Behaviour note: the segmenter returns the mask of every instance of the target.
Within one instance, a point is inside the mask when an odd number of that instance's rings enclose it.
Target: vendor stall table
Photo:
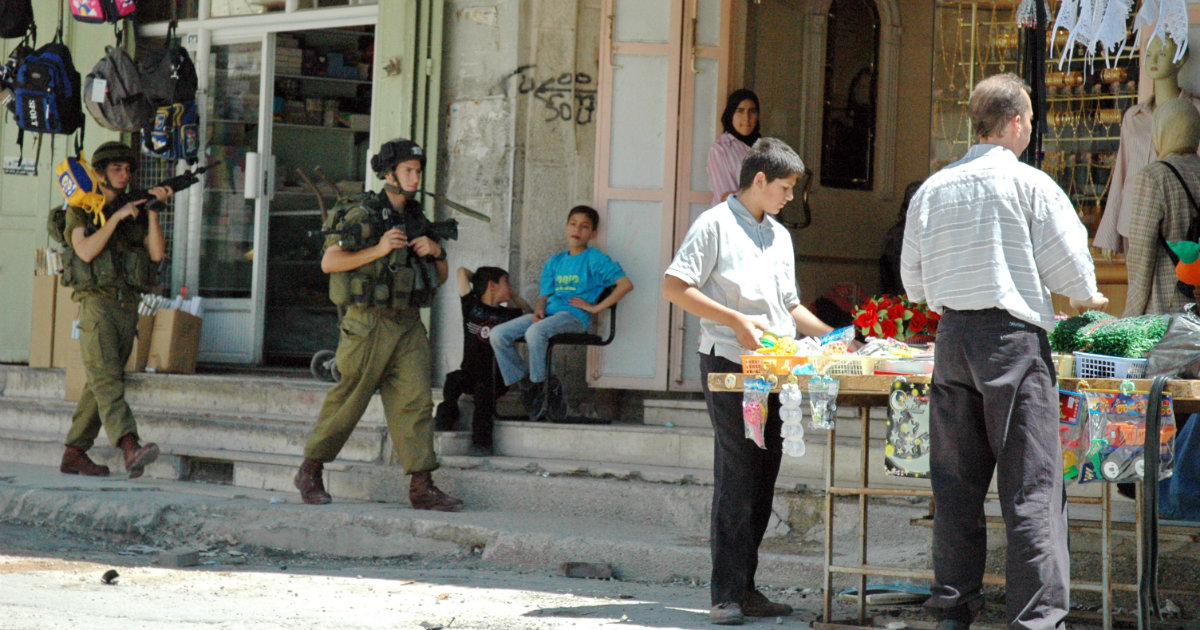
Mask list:
[[[856,627],[832,622],[833,574],[858,575],[858,628],[867,622],[866,607],[867,576],[876,576],[933,580],[932,570],[910,569],[869,564],[867,558],[867,514],[869,497],[932,497],[932,490],[909,488],[874,488],[869,486],[870,409],[887,405],[891,386],[897,375],[839,375],[838,405],[858,407],[861,422],[859,482],[857,486],[839,486],[834,478],[836,428],[828,430],[825,467],[824,534],[823,623],[815,623],[814,627],[832,630]],[[1101,614],[1104,630],[1113,628],[1112,595],[1114,590],[1138,592],[1139,584],[1118,584],[1111,581],[1111,537],[1114,530],[1111,519],[1111,484],[1101,483],[1100,497],[1069,497],[1071,503],[1100,505],[1101,573],[1100,582],[1072,580],[1071,589],[1099,593],[1102,601]],[[834,498],[838,496],[858,496],[859,507],[857,565],[841,565],[833,563]],[[1200,381],[1173,380],[1167,382],[1164,392],[1171,395],[1176,414],[1200,412]],[[744,377],[753,375],[714,373],[707,376],[710,391],[741,392]],[[1118,390],[1123,379],[1086,379],[1086,386],[1094,390]],[[1141,501],[1137,501],[1136,535],[1139,541],[1149,533],[1144,531]],[[1059,379],[1059,388],[1076,391],[1084,379]],[[984,577],[984,584],[1004,585],[1004,575],[989,574]],[[1151,380],[1133,380],[1136,391],[1149,391]],[[910,382],[928,382],[931,378],[926,375],[904,376]],[[807,377],[800,377],[797,382],[802,390],[807,390]],[[1138,567],[1141,576],[1143,559],[1139,554]],[[778,377],[780,384],[788,381],[784,377]],[[1164,593],[1171,593],[1171,589],[1160,589]],[[778,392],[778,383],[772,390]],[[1157,536],[1157,531],[1148,534]]]

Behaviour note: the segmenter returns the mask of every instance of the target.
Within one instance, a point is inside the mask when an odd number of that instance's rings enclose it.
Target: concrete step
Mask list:
[[[705,400],[646,399],[643,404],[643,415],[644,423],[648,425],[687,427],[696,428],[711,428],[711,422],[708,416]]]
[[[607,518],[676,529],[703,536],[708,531],[712,487],[692,482],[665,483],[644,480],[648,476],[664,479],[686,478],[677,471],[656,470],[647,474],[614,468],[595,462],[528,461],[517,458],[489,458],[448,457],[434,478],[441,490],[464,500],[474,510],[513,510],[560,515],[564,518]],[[214,449],[182,448],[163,443],[161,457],[147,468],[145,478],[167,481],[201,481],[270,492],[276,500],[299,501],[292,480],[302,459],[298,454],[289,456]],[[325,466],[325,485],[336,501],[366,501],[406,505],[409,480],[400,467],[336,461]],[[0,461],[8,465],[57,465],[62,453],[61,437],[39,432],[11,432],[0,443]],[[820,510],[821,500],[818,494],[781,491],[777,496],[769,536],[786,536],[796,528],[807,530]],[[93,448],[89,453],[93,460],[110,468],[114,480],[125,478],[120,450],[107,446]]]
[[[201,410],[213,413],[266,414],[315,418],[327,392],[333,384],[320,382],[315,379],[237,375],[128,373],[126,377],[126,400],[134,407],[185,410]],[[0,366],[0,395],[63,401],[64,370],[56,369],[33,369],[17,366]],[[379,395],[373,398],[362,419],[367,422],[384,423],[384,417]],[[435,394],[435,404],[440,401],[440,389]]]
[[[398,505],[341,501],[325,506],[303,506],[293,495],[280,500],[273,493],[240,488],[142,479],[132,481],[63,476],[48,467],[6,466],[4,484],[0,484],[0,521],[30,523],[47,522],[93,536],[108,533],[151,544],[172,538],[198,545],[231,540],[251,547],[350,557],[382,557],[411,556],[423,559],[478,557],[484,565],[558,573],[565,562],[579,561],[612,564],[620,578],[630,580],[708,579],[711,568],[706,534],[669,525],[638,523],[621,513],[568,515],[555,512],[535,512],[516,508],[496,509],[475,507],[460,513],[417,511]],[[757,575],[758,584],[789,586],[819,584],[821,547],[795,537],[764,545]],[[890,530],[900,526],[921,511],[910,507],[881,514]],[[836,559],[848,560],[855,538],[848,529],[838,530]],[[632,492],[627,502],[630,506],[646,498]],[[611,482],[628,489],[629,482]]]
[[[230,449],[255,453],[290,455],[301,453],[314,421],[310,418],[290,418],[275,416],[241,416],[167,411],[159,409],[134,408],[139,434],[144,440],[179,449]],[[60,441],[70,429],[75,404],[67,402],[49,402],[7,396],[0,400],[0,436],[9,431],[37,431],[59,436]],[[390,452],[388,433],[385,426],[367,423],[356,427],[340,453],[339,458],[349,461],[383,463]],[[102,432],[97,443],[108,443]]]

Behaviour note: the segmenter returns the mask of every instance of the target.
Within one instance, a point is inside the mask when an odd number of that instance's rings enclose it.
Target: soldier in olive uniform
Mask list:
[[[123,451],[124,463],[130,478],[142,476],[145,466],[157,459],[160,450],[155,443],[140,444],[135,420],[124,396],[124,367],[131,352],[138,319],[137,307],[141,292],[155,289],[157,263],[164,257],[165,243],[156,211],[141,207],[144,201],[114,204],[130,183],[139,158],[136,151],[118,142],[105,142],[92,154],[92,161],[105,202],[104,211],[93,213],[81,207],[68,206],[65,213],[63,285],[74,289],[73,298],[79,304],[80,349],[87,381],[76,409],[60,467],[61,473],[107,476],[109,469],[92,461],[86,454],[103,426],[109,440]],[[170,187],[157,187],[148,191],[161,202],[174,194]]]
[[[442,492],[432,482],[431,471],[438,467],[433,442],[430,348],[418,308],[431,304],[434,290],[447,278],[446,253],[440,244],[429,236],[409,237],[429,225],[420,204],[412,198],[419,186],[426,157],[420,146],[405,138],[386,142],[371,160],[372,170],[386,183],[382,192],[359,195],[333,209],[324,228],[328,234],[321,266],[330,276],[331,301],[346,308],[341,321],[336,363],[342,379],[328,392],[304,451],[305,458],[294,480],[305,503],[324,504],[332,501],[323,484],[323,465],[337,457],[376,391],[380,392],[389,430],[400,463],[411,478],[409,497],[413,508],[447,511],[461,511],[463,502]]]

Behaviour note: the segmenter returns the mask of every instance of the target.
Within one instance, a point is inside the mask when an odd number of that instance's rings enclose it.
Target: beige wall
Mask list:
[[[53,179],[54,166],[65,158],[72,142],[69,136],[47,136],[43,139],[38,176],[7,175],[0,172],[0,285],[3,291],[4,314],[0,318],[0,362],[23,362],[28,360],[28,340],[30,331],[33,260],[33,250],[50,244],[45,227],[48,208],[63,201]],[[64,41],[71,50],[74,64],[84,77],[104,54],[104,47],[115,43],[112,26],[80,23],[67,15],[64,30]],[[58,3],[51,0],[34,0],[34,15],[38,27],[38,46],[48,43],[54,34],[58,13]],[[20,153],[16,142],[17,126],[6,111],[0,129],[0,155],[15,157]],[[119,138],[118,134],[103,129],[88,117],[84,150],[87,155],[102,142]],[[0,60],[5,59],[20,40],[0,39]],[[25,157],[33,156],[37,141],[37,135],[25,134]]]

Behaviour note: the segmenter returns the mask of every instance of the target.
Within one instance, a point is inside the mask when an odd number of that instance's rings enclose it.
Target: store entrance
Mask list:
[[[338,196],[362,192],[367,168],[372,82],[371,72],[374,43],[373,25],[335,29],[295,31],[275,35],[271,133],[272,177],[274,185],[269,205],[263,349],[263,363],[270,365],[307,365],[315,351],[336,348],[338,337],[337,311],[328,298],[328,275],[320,270],[322,206],[332,209]]]

